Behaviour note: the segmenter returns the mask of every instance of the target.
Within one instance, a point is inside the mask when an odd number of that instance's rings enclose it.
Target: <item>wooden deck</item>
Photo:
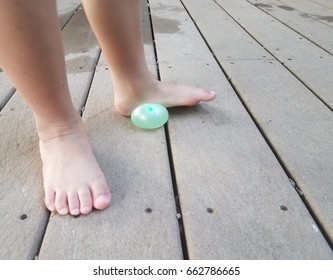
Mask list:
[[[38,141],[31,112],[0,71],[0,222],[0,259],[268,259],[333,259],[333,38],[333,6],[331,0],[156,0],[142,1],[143,27],[147,60],[153,72],[160,75],[161,80],[192,84],[219,92],[215,101],[190,108],[170,108],[170,120],[165,128],[147,131],[134,127],[129,119],[116,114],[113,104],[113,90],[110,72],[86,19],[78,0],[58,0],[59,17],[65,44],[69,83],[75,104],[83,113],[83,118],[96,154],[113,192],[113,203],[107,210],[76,218],[51,214],[44,209],[41,167],[38,149]]]

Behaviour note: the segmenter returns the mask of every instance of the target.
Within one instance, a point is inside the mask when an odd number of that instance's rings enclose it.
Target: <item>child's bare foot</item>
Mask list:
[[[120,82],[114,86],[116,91],[115,98],[115,107],[119,113],[125,116],[129,116],[136,107],[144,103],[157,103],[167,107],[165,108],[180,106],[192,106],[197,104],[202,101],[212,101],[216,96],[215,92],[206,90],[199,88],[184,85],[160,82],[154,78],[149,78],[132,84]]]
[[[111,195],[104,176],[96,160],[86,134],[82,128],[69,131],[64,131],[56,136],[40,142],[40,148],[43,165],[43,170],[45,194],[45,203],[47,208],[51,211],[56,211],[62,215],[73,214],[71,215],[88,214],[94,208],[101,210],[108,207],[110,203]]]

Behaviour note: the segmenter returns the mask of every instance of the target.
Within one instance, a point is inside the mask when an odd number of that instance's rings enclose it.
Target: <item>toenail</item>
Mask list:
[[[80,210],[77,208],[73,209],[69,212],[73,215],[76,216],[80,214]]]
[[[109,196],[105,195],[101,195],[97,197],[95,201],[95,204],[104,204],[109,202],[110,201]]]
[[[52,212],[56,211],[54,206],[50,207],[52,206],[47,206],[47,209],[51,212]]]
[[[91,210],[91,208],[89,207],[84,207],[81,209],[81,213],[84,214],[88,214]]]
[[[68,209],[67,208],[63,208],[61,209],[57,212],[61,215],[67,215],[68,213]]]

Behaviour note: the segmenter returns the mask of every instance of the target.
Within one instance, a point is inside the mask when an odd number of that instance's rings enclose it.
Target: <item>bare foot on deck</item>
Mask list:
[[[195,87],[177,84],[160,82],[154,77],[152,76],[147,79],[143,79],[135,83],[121,82],[115,83],[115,107],[119,113],[125,116],[129,116],[136,107],[144,103],[157,103],[167,107],[165,108],[180,106],[192,106],[204,101],[211,101],[216,97],[216,93],[214,92]]]
[[[84,129],[82,127],[79,129],[75,129],[71,131],[65,131],[61,134],[44,141],[40,141],[40,149],[43,166],[43,170],[45,194],[45,205],[51,211],[56,211],[62,215],[66,215],[70,213],[72,215],[87,214],[91,212],[93,208],[101,210],[108,207],[111,199],[111,195],[104,176],[96,160]]]

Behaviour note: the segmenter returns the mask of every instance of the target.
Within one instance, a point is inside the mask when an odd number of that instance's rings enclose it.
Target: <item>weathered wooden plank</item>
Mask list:
[[[8,100],[11,96],[13,94],[14,90],[11,83],[0,67],[0,111],[1,111],[3,107],[4,107]]]
[[[151,5],[161,76],[163,80],[172,80],[200,85],[217,91],[218,95],[215,101],[192,108],[181,108],[170,110],[171,114],[169,129],[177,183],[179,192],[189,254],[190,259],[293,259],[332,258],[331,250],[276,159],[227,81],[222,72],[179,1],[175,0],[161,3],[157,0],[150,0]],[[221,19],[224,23],[224,17],[220,12],[218,19],[212,16],[220,11],[213,1],[203,1],[190,0],[183,1],[198,24],[202,20],[213,25],[210,30],[215,35],[231,33],[236,29],[222,31],[215,26]],[[211,38],[204,28],[199,27],[207,40]],[[261,58],[256,61],[271,65],[270,61]],[[288,211],[281,210],[281,206],[286,206]],[[204,2],[205,13],[201,13]]]
[[[306,0],[301,1],[297,0],[279,0],[281,1],[281,3],[285,4],[302,12],[308,14],[313,17],[317,20],[322,22],[329,26],[333,27],[333,16],[332,9],[328,8],[323,5],[318,4],[312,1]]]
[[[34,126],[33,118],[26,105],[21,101],[18,95],[13,97],[1,112],[0,123],[2,134],[0,139],[1,151],[0,205],[1,213],[0,259],[21,259],[34,258],[38,252],[47,222],[49,216],[44,206],[41,167],[38,149],[38,139]],[[70,84],[75,105],[79,109],[85,99],[85,95],[99,54],[97,44],[86,23],[82,9],[73,18],[64,30],[65,45]],[[22,215],[27,215],[26,219]]]
[[[51,218],[40,254],[40,259],[182,259],[182,252],[168,159],[164,130],[146,131],[136,128],[131,124],[130,119],[121,116],[114,110],[112,84],[108,67],[103,58],[97,68],[86,108],[83,117],[98,159],[113,193],[113,201],[111,207],[101,212],[94,212],[90,215],[78,218],[54,216]],[[143,6],[144,24],[147,57],[149,61],[153,61],[154,57],[151,35],[147,13],[147,6]]]
[[[332,27],[328,26],[322,22],[314,20],[312,17],[305,13],[301,13],[297,10],[289,6],[282,5],[281,1],[275,0],[260,0],[259,4],[257,0],[248,0],[252,3],[288,26],[299,33],[301,35],[315,43],[327,51],[331,54],[333,54],[333,32]]]
[[[81,4],[81,0],[57,0],[57,9],[59,20],[59,22],[62,29],[64,26],[69,20],[73,15],[77,9]]]
[[[333,158],[332,139],[333,127],[332,112],[325,106],[305,87],[276,61],[252,60],[237,60],[237,58],[225,61],[224,58],[231,47],[225,48],[217,43],[224,40],[224,44],[229,44],[224,39],[225,33],[234,33],[234,29],[241,28],[228,26],[229,29],[220,29],[216,32],[213,27],[222,25],[222,10],[217,10],[211,2],[213,7],[207,10],[204,16],[200,14],[200,0],[191,1],[184,1],[217,58],[234,84],[246,105],[277,152],[290,173],[304,193],[305,197],[318,217],[331,238],[333,237],[333,209],[332,176]],[[238,42],[232,42],[234,48],[244,52],[245,57],[247,52],[247,45],[241,42],[244,40],[240,37]],[[206,17],[212,19],[207,22]],[[259,49],[263,47],[256,45]]]
[[[327,8],[329,8],[333,10],[333,2],[330,0],[311,0],[311,1],[319,4]]]
[[[0,225],[0,259],[32,259],[37,255],[48,218],[48,214],[44,207],[43,190],[42,185],[41,164],[39,158],[38,141],[32,116],[30,111],[17,94],[9,102],[0,114],[0,125],[1,129],[0,146]]]
[[[333,95],[330,93],[333,86],[333,56],[304,38],[283,24],[277,21],[245,0],[241,1],[237,1],[227,0],[223,1],[217,0],[216,2],[224,9],[248,32],[263,46],[280,61],[306,85],[321,98],[322,98],[327,105],[333,108]]]

